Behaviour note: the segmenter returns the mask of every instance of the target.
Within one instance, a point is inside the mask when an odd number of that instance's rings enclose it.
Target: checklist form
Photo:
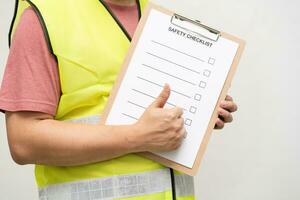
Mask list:
[[[188,168],[192,168],[196,159],[198,152],[217,104],[231,67],[239,47],[239,43],[233,41],[225,38],[221,37],[216,41],[211,40],[198,34],[194,31],[187,30],[172,23],[172,16],[159,10],[154,9],[150,9],[147,18],[144,22],[143,27],[139,27],[139,35],[134,37],[134,44],[131,48],[131,54],[127,59],[127,63],[120,75],[115,93],[110,100],[110,107],[105,118],[105,123],[109,125],[131,124],[136,122],[146,109],[156,98],[162,90],[165,84],[168,83],[171,89],[171,94],[164,108],[171,108],[177,106],[183,109],[184,124],[187,134],[180,148],[171,152],[151,152],[154,154]]]

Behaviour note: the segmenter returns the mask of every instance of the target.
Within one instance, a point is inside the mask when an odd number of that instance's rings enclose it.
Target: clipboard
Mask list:
[[[214,108],[212,114],[205,132],[193,163],[191,167],[188,167],[182,164],[178,163],[154,153],[149,152],[145,152],[137,153],[139,155],[155,161],[163,165],[174,169],[189,175],[194,176],[197,172],[200,165],[200,162],[203,156],[207,145],[215,124],[217,117],[218,117],[217,108],[221,100],[225,99],[227,92],[229,88],[238,64],[245,46],[245,41],[229,34],[224,32],[221,32],[206,25],[197,20],[192,20],[183,16],[177,14],[160,6],[156,5],[152,3],[148,3],[147,7],[145,8],[144,13],[137,28],[136,32],[133,38],[126,58],[122,66],[114,86],[108,100],[107,106],[106,106],[101,119],[101,123],[106,124],[108,117],[116,99],[118,93],[123,80],[128,68],[137,45],[141,36],[149,15],[152,9],[170,16],[170,23],[174,26],[198,36],[206,39],[212,42],[218,42],[220,38],[225,38],[238,44],[237,50],[234,57],[229,71],[223,85],[221,92],[218,97],[217,103]]]

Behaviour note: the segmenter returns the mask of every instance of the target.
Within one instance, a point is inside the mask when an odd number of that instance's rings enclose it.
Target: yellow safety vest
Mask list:
[[[31,6],[38,16],[44,31],[49,49],[57,58],[62,94],[55,119],[86,123],[97,123],[106,103],[130,44],[131,38],[102,0],[18,0],[14,18],[10,32],[10,39],[24,9]],[[39,188],[39,199],[121,199],[142,200],[146,199],[153,200],[172,199],[171,179],[169,169],[153,161],[134,154],[130,154],[118,158],[92,164],[72,167],[63,167],[36,165],[35,171],[36,181]],[[175,171],[176,195],[178,199],[183,200],[194,199],[193,178]],[[148,0],[137,1],[140,15]]]

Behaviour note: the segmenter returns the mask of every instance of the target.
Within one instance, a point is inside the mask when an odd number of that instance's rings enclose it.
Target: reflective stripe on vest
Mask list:
[[[65,120],[65,121],[77,123],[92,124],[96,124],[100,122],[100,115],[95,115],[93,116],[88,116],[80,118],[75,119]]]
[[[85,181],[74,182],[70,183],[53,185],[49,187],[40,190],[40,198],[43,199],[42,196],[47,196],[48,200],[52,196],[66,195],[74,193],[75,190],[74,187],[77,187],[76,194],[72,194],[75,196],[86,195],[93,199],[92,196],[100,197],[102,197],[98,199],[115,198],[123,198],[133,196],[137,196],[154,193],[166,191],[171,189],[171,181],[169,169],[162,169],[162,170],[133,174],[122,175],[109,177],[108,178],[92,179]],[[194,186],[193,177],[188,175],[182,174],[175,174],[174,176],[175,180],[176,196],[194,196]],[[92,124],[96,124],[100,122],[100,115],[96,115],[92,116],[88,116],[76,119],[67,120],[65,121],[76,123]],[[97,189],[94,188],[93,185],[97,185]],[[61,194],[56,192],[60,190]],[[83,187],[86,189],[79,189]]]
[[[107,199],[126,198],[136,196],[140,196],[154,193],[158,193],[166,191],[171,190],[171,182],[169,169],[160,170],[142,173],[122,175],[96,179],[92,179],[84,181],[73,182],[61,184],[52,185],[45,188],[39,189],[39,195],[40,199],[66,200],[89,199]],[[177,196],[191,196],[194,194],[193,181],[193,177],[182,174],[176,174],[175,176],[176,188]]]

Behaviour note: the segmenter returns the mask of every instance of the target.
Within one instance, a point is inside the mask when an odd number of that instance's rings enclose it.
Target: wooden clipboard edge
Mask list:
[[[232,82],[235,73],[237,69],[238,64],[240,60],[245,47],[245,41],[227,33],[223,32],[222,31],[221,36],[222,37],[223,37],[239,44],[237,51],[232,63],[226,79],[216,105],[210,121],[207,129],[200,146],[193,166],[192,169],[188,168],[184,171],[182,171],[188,174],[193,176],[196,175],[197,171],[200,167],[200,163],[202,159],[207,146],[209,140],[214,129],[215,123],[217,119],[218,115],[218,108],[220,104],[221,101],[225,99]]]
[[[182,172],[189,175],[194,176],[197,172],[200,165],[200,162],[203,156],[207,145],[213,131],[216,120],[218,116],[217,109],[219,104],[221,100],[225,99],[227,93],[230,87],[231,82],[235,73],[242,54],[245,47],[245,41],[222,31],[221,36],[235,42],[239,44],[238,49],[231,66],[222,90],[217,102],[206,132],[204,136],[200,146],[194,163],[192,169],[185,166],[160,156],[150,152],[145,152],[135,153],[137,154],[160,163],[166,166]],[[115,99],[130,62],[139,39],[142,33],[143,29],[148,17],[151,10],[155,9],[169,15],[173,15],[173,12],[155,4],[149,2],[145,9],[142,17],[138,26],[135,34],[133,38],[126,57],[120,71],[109,97],[108,102],[102,114],[101,120],[100,124],[105,124],[106,121]]]
[[[226,96],[235,73],[242,54],[245,47],[245,41],[238,38],[229,34],[223,32],[222,31],[221,36],[225,38],[235,42],[239,44],[236,54],[234,58],[223,87],[219,97],[213,113],[206,132],[204,136],[200,146],[194,163],[192,168],[189,168],[185,166],[157,155],[150,152],[146,152],[136,153],[152,160],[154,160],[164,165],[192,176],[195,176],[200,166],[201,159],[202,159],[206,149],[208,143],[212,133],[213,132],[215,123],[218,116],[217,109],[220,104],[221,101],[225,99]]]

